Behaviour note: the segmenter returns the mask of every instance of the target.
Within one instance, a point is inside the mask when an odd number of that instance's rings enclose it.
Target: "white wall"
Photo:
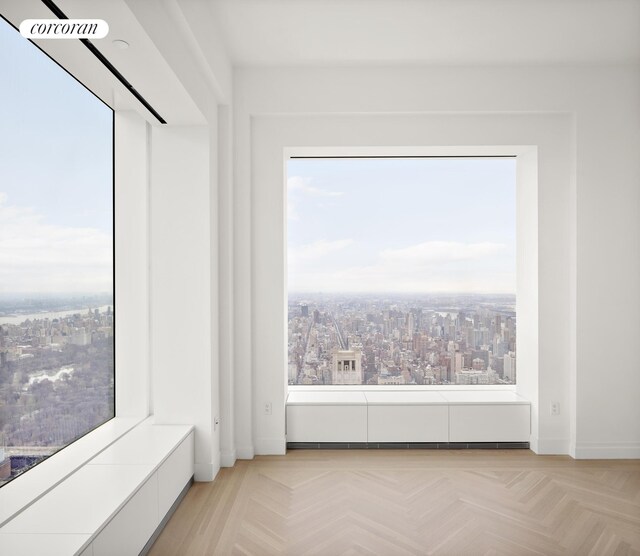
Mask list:
[[[187,103],[179,96],[175,97],[178,110],[167,126],[154,126],[151,140],[151,243],[152,387],[153,413],[163,422],[182,422],[196,424],[196,480],[211,480],[219,469],[221,453],[226,463],[235,461],[233,390],[234,386],[233,317],[233,197],[231,160],[232,124],[227,105],[232,95],[231,64],[214,21],[201,16],[202,3],[194,0],[151,3],[140,0],[124,0],[185,92],[201,114],[200,120],[189,116]]]
[[[219,304],[219,383],[221,466],[233,466],[237,456],[235,438],[234,415],[235,409],[234,348],[233,336],[234,332],[234,303],[233,299],[234,283],[233,209],[232,150],[232,129],[231,112],[227,106],[220,106],[218,112],[218,216],[218,248],[219,288],[218,292]]]
[[[241,459],[251,459],[255,452],[253,442],[253,408],[252,337],[251,313],[252,299],[252,284],[251,235],[252,225],[251,202],[251,169],[249,163],[238,164],[238,155],[243,152],[246,157],[250,151],[250,133],[237,134],[237,125],[240,120],[238,115],[244,111],[237,106],[239,101],[237,97],[234,101],[233,142],[234,147],[233,240],[234,251],[233,264],[233,309],[234,319],[233,324],[234,366],[222,371],[233,375],[234,387],[234,439],[237,457]],[[249,122],[243,121],[243,129]]]
[[[237,71],[235,82],[235,244],[236,440],[246,453],[278,453],[284,441],[283,428],[284,333],[276,319],[281,316],[284,285],[274,270],[282,264],[283,238],[283,208],[274,196],[282,186],[282,146],[309,145],[522,144],[537,145],[540,164],[538,200],[539,248],[539,332],[537,384],[528,387],[535,405],[534,448],[543,453],[570,453],[608,457],[640,455],[640,374],[631,347],[640,332],[639,299],[640,268],[638,219],[640,170],[636,155],[640,147],[639,71],[636,66],[602,67],[551,67],[242,69]],[[261,415],[265,396],[275,404],[273,416]],[[552,400],[561,402],[561,415],[551,417],[549,407]],[[616,326],[605,319],[610,310],[616,315]]]
[[[214,382],[214,367],[212,361],[212,326],[211,224],[210,135],[207,126],[160,126],[152,128],[151,136],[150,251],[151,271],[151,358],[153,410],[158,424],[182,423],[196,425],[196,480],[212,480],[219,467],[219,443],[214,424],[217,401],[213,398],[218,386]]]
[[[252,170],[254,174],[252,197],[253,253],[252,259],[253,283],[252,342],[254,367],[254,410],[256,417],[261,416],[264,402],[271,401],[274,407],[273,415],[255,421],[255,444],[257,453],[283,452],[284,362],[286,358],[286,294],[284,260],[286,199],[282,155],[284,148],[297,145],[318,146],[317,154],[327,154],[323,146],[331,143],[342,146],[372,146],[373,150],[346,154],[396,154],[400,153],[392,149],[406,145],[421,145],[423,155],[446,154],[515,154],[519,156],[517,195],[520,251],[518,273],[519,346],[519,367],[521,374],[528,373],[528,380],[521,380],[518,389],[532,402],[534,421],[532,444],[538,449],[539,424],[537,418],[541,375],[539,371],[539,349],[538,261],[536,257],[526,257],[526,253],[538,250],[537,174],[539,164],[542,169],[541,187],[550,192],[554,203],[568,206],[561,193],[569,178],[567,169],[557,160],[544,156],[548,151],[569,153],[570,119],[562,115],[451,115],[415,113],[410,115],[292,116],[281,118],[272,116],[252,117]],[[554,236],[566,245],[568,240],[561,221],[551,223]],[[562,341],[555,328],[552,333],[541,337],[552,348]],[[545,383],[557,390],[557,376],[548,372],[544,375]],[[568,426],[561,434],[566,446],[568,442]],[[440,153],[439,145],[447,145],[447,151]],[[543,421],[542,427],[554,425]]]
[[[149,233],[148,196],[149,192],[147,124],[137,113],[130,111],[117,111],[115,118],[115,207],[116,223],[115,227],[116,279],[115,286],[116,330],[116,412],[119,417],[146,417],[150,412],[149,377],[149,262],[148,251]]]
[[[168,70],[167,80],[178,79],[183,95],[173,95],[174,104],[167,113],[168,125],[161,126],[153,119],[146,125],[147,135],[143,136],[125,120],[118,157],[125,162],[120,177],[124,190],[121,210],[127,222],[122,228],[120,244],[123,252],[134,253],[136,260],[117,269],[123,281],[135,285],[144,280],[149,283],[145,294],[140,287],[126,301],[129,312],[123,316],[124,349],[138,341],[139,348],[147,350],[146,394],[131,389],[134,378],[121,382],[122,400],[134,399],[154,414],[157,423],[184,423],[196,425],[196,480],[212,480],[219,468],[222,438],[227,459],[235,460],[233,437],[233,404],[220,406],[220,389],[224,388],[230,399],[233,386],[233,374],[218,375],[221,365],[228,369],[233,365],[232,326],[232,220],[231,147],[232,125],[226,107],[219,105],[231,96],[231,66],[223,48],[218,48],[219,37],[204,37],[202,23],[192,14],[195,4],[170,2],[151,7],[148,3],[128,0],[126,4],[137,25],[143,25],[147,36],[140,39],[153,41],[154,46],[147,54],[161,57],[160,64]],[[132,180],[145,180],[146,198],[130,188]],[[139,229],[148,225],[144,246],[128,232]],[[151,101],[161,92],[162,84],[148,84]],[[202,53],[216,50],[211,65]],[[128,74],[144,77],[145,73],[134,67]]]
[[[583,102],[578,115],[576,145],[578,161],[577,170],[577,292],[576,307],[577,371],[576,394],[577,415],[575,456],[580,457],[640,457],[640,367],[636,351],[640,328],[640,162],[640,75],[637,69],[624,72],[620,70],[608,72],[585,88]]]

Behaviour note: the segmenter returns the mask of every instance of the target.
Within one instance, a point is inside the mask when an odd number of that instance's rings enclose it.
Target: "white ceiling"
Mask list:
[[[202,124],[205,120],[203,114],[172,67],[125,0],[54,0],[57,6],[70,18],[101,18],[109,23],[109,34],[105,39],[95,40],[92,42],[167,122],[177,124]],[[119,110],[137,110],[154,125],[159,123],[126,88],[77,40],[33,40],[36,44],[110,106]],[[52,18],[54,14],[39,0],[0,0],[0,13],[17,27],[22,20],[34,18]],[[131,46],[126,50],[120,50],[111,42],[115,39],[125,39]]]
[[[229,61],[236,66],[298,66],[424,64],[470,65],[475,64],[576,64],[629,62],[640,63],[640,0],[54,0],[69,17],[101,17],[110,23],[110,37],[95,44],[166,120],[172,123],[202,122],[202,106],[194,100],[193,93],[214,81],[210,88],[218,95],[215,80],[222,76],[220,98],[229,93],[230,72]],[[136,100],[76,41],[39,41],[41,47],[76,75],[109,104],[121,109],[139,106]],[[17,25],[23,18],[52,17],[40,0],[0,0],[0,11]],[[131,45],[127,51],[116,50],[110,39],[126,39]]]
[[[182,3],[201,4],[202,18],[211,18],[222,34],[233,64],[241,66],[272,65],[422,64],[533,64],[600,63],[640,61],[640,0],[178,0]]]

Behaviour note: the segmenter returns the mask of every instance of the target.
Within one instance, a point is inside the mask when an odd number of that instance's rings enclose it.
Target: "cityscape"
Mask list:
[[[6,483],[113,416],[114,410],[114,317],[112,296],[83,296],[82,300],[58,298],[28,300],[22,303],[11,300],[0,301],[0,486]],[[88,301],[94,302],[92,308],[74,310],[69,308]]]
[[[114,417],[114,328],[113,141],[114,121],[112,109],[5,21],[0,18],[0,52],[5,54],[0,69],[3,85],[0,89],[0,152],[3,158],[0,167],[0,487],[113,417]]]
[[[288,384],[293,385],[368,385],[375,386],[446,385],[463,386],[516,384],[516,277],[515,188],[516,164],[514,158],[453,157],[291,158],[287,165],[287,198]]]
[[[288,380],[290,385],[471,385],[514,384],[516,380],[516,326],[515,295],[451,294],[378,294],[289,294],[288,319]]]

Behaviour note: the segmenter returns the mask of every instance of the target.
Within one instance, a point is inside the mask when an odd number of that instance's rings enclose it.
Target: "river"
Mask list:
[[[48,319],[62,318],[77,314],[81,314],[85,315],[89,312],[89,307],[85,307],[85,308],[53,312],[45,312],[29,314],[24,314],[5,316],[0,316],[0,325],[5,324],[13,324],[18,325],[29,319],[33,320],[38,319],[43,319],[50,318]],[[105,312],[110,306],[113,311],[113,304],[98,307],[100,313]],[[92,312],[96,307],[91,307]]]

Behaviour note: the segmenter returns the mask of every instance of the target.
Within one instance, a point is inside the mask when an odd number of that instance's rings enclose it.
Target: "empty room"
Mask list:
[[[0,0],[0,554],[17,556],[242,555],[640,555],[640,363],[635,345],[640,337],[640,0]]]

